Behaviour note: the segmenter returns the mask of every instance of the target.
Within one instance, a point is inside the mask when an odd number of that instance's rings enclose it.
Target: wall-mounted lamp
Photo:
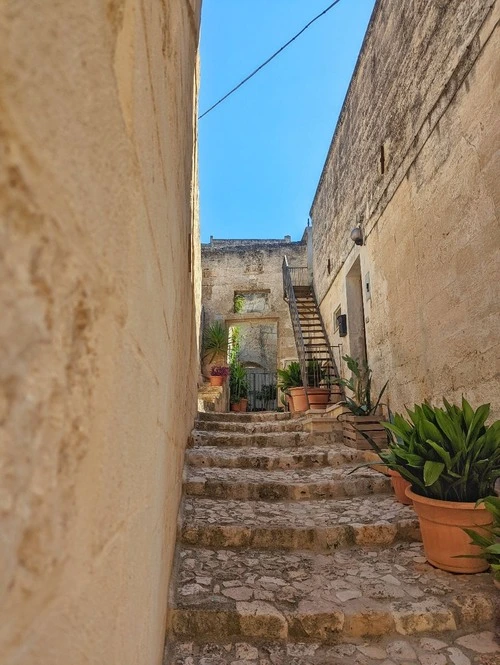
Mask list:
[[[350,236],[351,240],[353,240],[356,245],[363,245],[363,235],[361,227],[358,226],[351,230]]]

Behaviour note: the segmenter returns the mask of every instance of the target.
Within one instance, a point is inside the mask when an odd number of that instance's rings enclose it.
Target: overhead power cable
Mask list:
[[[315,22],[331,10],[336,5],[340,2],[340,0],[336,0],[324,10],[310,21],[296,34],[250,74],[237,85],[203,113],[198,117],[201,119],[213,110],[235,92],[240,88],[261,70],[275,58],[291,44],[311,26]]]

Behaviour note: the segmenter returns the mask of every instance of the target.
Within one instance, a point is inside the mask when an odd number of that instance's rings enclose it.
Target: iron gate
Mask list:
[[[278,406],[277,399],[277,372],[258,371],[250,369],[247,370],[248,388],[248,411],[276,411]]]

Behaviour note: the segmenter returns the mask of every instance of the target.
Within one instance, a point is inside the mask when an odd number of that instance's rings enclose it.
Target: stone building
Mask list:
[[[0,662],[4,665],[160,664],[162,657],[169,578],[174,549],[184,450],[197,406],[199,296],[201,285],[196,197],[196,70],[200,0],[82,2],[78,0],[36,3],[7,0],[0,5],[0,519]]]
[[[220,240],[211,238],[210,243],[202,244],[202,299],[205,325],[220,319],[230,328],[238,327],[241,335],[241,345],[240,360],[247,368],[271,372],[297,357],[295,343],[288,305],[283,299],[282,265],[285,255],[292,266],[307,266],[307,228],[300,242],[292,242],[289,235],[282,240]]]
[[[474,404],[491,402],[497,416],[500,412],[500,205],[500,37],[499,32],[500,2],[477,0],[460,0],[402,3],[397,0],[380,0],[376,5],[312,205],[314,285],[332,345],[341,344],[343,352],[360,357],[367,356],[378,386],[389,380],[388,399],[392,409],[427,398],[458,400],[464,392]],[[347,314],[348,336],[339,336],[338,314]],[[358,226],[364,244],[356,245],[349,234]]]

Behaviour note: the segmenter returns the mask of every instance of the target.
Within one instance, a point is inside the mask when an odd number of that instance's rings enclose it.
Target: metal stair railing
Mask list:
[[[283,299],[288,302],[303,384],[309,407],[308,388],[317,385],[326,380],[327,385],[332,385],[332,380],[339,376],[332,350],[329,343],[324,324],[318,305],[308,267],[290,267],[286,255],[282,263],[283,283]],[[309,352],[313,357],[308,359],[301,322],[300,315],[298,309],[295,288],[309,288],[314,304],[314,309],[318,316],[324,340],[324,344],[329,359],[318,364],[311,364],[311,360],[314,361],[314,355]],[[309,378],[313,379],[313,385],[309,387]]]

